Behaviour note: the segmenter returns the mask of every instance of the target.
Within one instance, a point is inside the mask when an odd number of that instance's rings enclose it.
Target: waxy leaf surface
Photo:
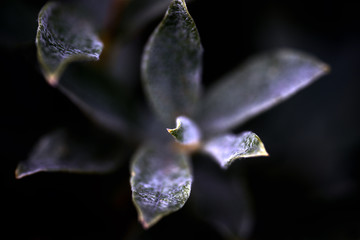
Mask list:
[[[149,99],[153,107],[164,123],[168,126],[173,123],[177,116],[182,115],[190,116],[196,106],[200,90],[200,83],[202,67],[202,54],[203,50],[200,42],[200,38],[194,22],[187,9],[184,1],[180,0],[174,0],[170,5],[166,14],[162,21],[152,34],[145,48],[142,63],[142,74],[143,84]]]
[[[251,132],[243,132],[242,134],[236,135],[229,134],[213,138],[204,144],[203,150],[207,153],[214,157],[215,160],[219,163],[222,168],[228,168],[232,162],[237,159],[261,156],[269,156],[265,149],[264,145],[260,139],[257,135]]]
[[[98,60],[102,50],[103,45],[88,22],[81,17],[80,14],[71,8],[55,2],[48,2],[42,9],[39,14],[38,21],[38,27],[36,39],[36,43],[38,52],[38,58],[44,74],[49,84],[56,85],[60,76],[69,62],[80,60]]]
[[[116,169],[122,160],[122,153],[121,145],[113,137],[109,137],[92,131],[88,131],[85,133],[76,133],[61,129],[50,133],[41,138],[34,148],[28,159],[19,163],[16,169],[16,177],[20,178],[40,172],[65,172],[88,173],[107,173]]]
[[[192,180],[192,170],[187,156],[168,151],[165,146],[159,146],[155,147],[145,146],[138,151],[132,161],[131,168],[131,185],[133,201],[137,209],[140,221],[144,228],[149,228],[157,222],[164,216],[178,210],[183,207],[190,195]]]
[[[198,113],[197,118],[200,127],[202,126],[205,132],[221,132],[236,126],[241,123],[281,102],[308,85],[328,71],[329,67],[315,58],[306,54],[292,50],[282,49],[253,57],[241,67],[222,79],[209,90]]]
[[[176,119],[176,124],[177,124],[176,128],[172,129],[167,129],[170,134],[174,137],[176,141],[182,144],[186,145],[190,145],[197,144],[199,143],[201,139],[201,135],[200,131],[194,122],[188,118],[184,116],[181,116]]]

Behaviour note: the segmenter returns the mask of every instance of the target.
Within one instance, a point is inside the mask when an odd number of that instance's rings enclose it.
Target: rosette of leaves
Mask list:
[[[197,29],[184,0],[172,0],[163,19],[151,35],[144,49],[141,61],[141,83],[155,117],[148,117],[148,113],[136,98],[137,94],[126,89],[104,72],[106,63],[95,65],[76,65],[67,67],[70,62],[87,60],[91,61],[101,59],[102,48],[106,47],[93,26],[74,9],[59,3],[49,3],[44,6],[39,15],[39,25],[36,40],[39,62],[45,77],[51,85],[57,87],[97,123],[117,136],[110,139],[88,131],[85,136],[60,130],[50,133],[42,138],[26,161],[20,162],[16,170],[16,177],[20,178],[41,171],[66,171],[84,173],[106,173],[118,167],[124,142],[128,139],[130,145],[137,149],[131,161],[131,175],[130,182],[133,200],[143,227],[148,229],[163,217],[183,207],[190,195],[193,179],[191,154],[195,152],[205,153],[217,162],[225,170],[237,159],[269,155],[258,135],[250,131],[234,134],[229,131],[262,112],[276,105],[310,84],[328,71],[327,65],[307,54],[292,49],[278,49],[254,56],[245,63],[221,79],[209,89],[202,89],[201,83],[203,50]],[[124,13],[130,24],[135,18],[129,17],[133,8],[129,7],[129,13],[125,7]]]

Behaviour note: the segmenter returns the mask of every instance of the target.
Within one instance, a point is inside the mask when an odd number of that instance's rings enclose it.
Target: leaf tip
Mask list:
[[[19,163],[15,170],[15,178],[17,179],[21,179],[25,177],[34,173],[36,172],[28,172],[25,170],[23,169],[25,168],[23,163]]]
[[[168,132],[169,133],[170,133],[173,137],[177,128],[169,129],[171,128],[166,128],[166,129]]]
[[[200,142],[201,136],[201,135],[200,131],[194,122],[190,119],[184,116],[179,116],[176,120],[176,128],[171,129],[167,127],[167,131],[174,137],[176,141],[184,145],[196,145]]]
[[[259,137],[254,133],[248,131],[240,134],[236,135],[229,134],[217,137],[209,141],[204,145],[203,150],[213,156],[214,158],[219,164],[223,169],[227,169],[235,160],[239,159],[265,156],[269,156],[268,152],[267,152],[263,143]]]
[[[166,214],[162,214],[155,216],[150,217],[144,213],[140,205],[139,206],[133,196],[133,202],[135,205],[138,215],[138,220],[141,225],[142,225],[143,229],[147,230],[153,226]]]
[[[21,179],[23,176],[18,167],[17,167],[15,171],[15,178],[17,179]]]
[[[323,63],[321,67],[322,70],[324,74],[326,74],[330,72],[331,71],[331,67],[327,64]]]
[[[258,135],[254,134],[255,133],[250,133],[250,135],[248,137],[249,151],[242,157],[265,157],[269,156],[264,144]]]
[[[145,219],[141,216],[139,216],[139,221],[144,229],[147,230],[153,225],[151,224],[144,220]]]
[[[46,77],[47,82],[53,87],[56,87],[58,83],[59,78],[58,78],[57,74],[48,74]]]
[[[256,156],[262,156],[266,157],[270,156],[266,149],[265,148],[264,143],[263,145],[263,141],[262,143],[260,139],[259,138],[260,142],[258,148],[258,150]]]
[[[168,132],[169,133],[176,139],[178,139],[182,133],[183,132],[182,125],[180,118],[177,118],[176,121],[176,127],[174,128],[166,128]]]

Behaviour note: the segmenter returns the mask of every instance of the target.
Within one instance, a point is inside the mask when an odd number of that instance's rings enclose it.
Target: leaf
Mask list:
[[[123,16],[119,24],[119,31],[121,38],[126,37],[130,37],[136,33],[147,24],[156,17],[161,16],[159,15],[164,13],[172,0],[132,0],[127,3],[128,4],[124,12],[123,11]]]
[[[227,130],[240,124],[260,113],[283,101],[308,85],[321,76],[328,72],[328,66],[311,56],[297,51],[286,49],[282,49],[253,57],[243,66],[226,76],[211,88],[205,97],[196,119],[199,124],[207,132],[219,132]]]
[[[162,217],[182,208],[190,195],[192,180],[192,173],[190,163],[187,156],[169,152],[163,147],[156,147],[145,146],[138,151],[132,161],[131,166],[131,185],[133,201],[137,209],[140,221],[144,228],[148,228],[158,222]]]
[[[134,120],[136,113],[135,101],[127,90],[103,72],[91,69],[80,65],[72,64],[58,83],[58,88],[86,113],[94,121],[112,132],[125,135],[128,137],[132,136],[129,132],[134,131],[136,121]]]
[[[193,185],[193,189],[191,199],[188,203],[192,204],[193,210],[200,218],[209,223],[223,236],[223,239],[249,239],[252,233],[254,222],[254,218],[252,210],[251,202],[249,198],[249,194],[246,190],[246,185],[240,179],[236,179],[242,174],[237,171],[222,171],[216,166],[200,158],[194,161],[194,170],[197,178]]]
[[[36,39],[36,43],[38,52],[38,59],[48,83],[54,86],[56,85],[60,76],[68,63],[75,61],[94,60],[98,60],[102,50],[103,46],[102,42],[97,37],[89,23],[81,17],[79,13],[75,12],[72,8],[66,6],[59,3],[49,2],[42,9],[39,14],[38,21],[38,27]]]
[[[74,0],[76,1],[71,1],[71,7],[79,9],[81,9],[81,13],[84,14],[91,25],[94,29],[99,30],[103,29],[105,27],[110,15],[112,10],[116,10],[116,5],[114,9],[114,2],[122,2],[125,0],[104,0],[100,1],[96,0]]]
[[[152,34],[146,46],[142,61],[142,75],[143,85],[146,91],[148,97],[153,107],[162,120],[167,125],[171,125],[178,115],[185,115],[190,116],[194,109],[197,101],[200,89],[200,82],[202,67],[202,54],[203,50],[200,42],[200,38],[193,20],[188,12],[184,1],[180,0],[174,0],[170,5],[166,14],[162,21]]]
[[[200,131],[194,122],[188,118],[184,116],[181,116],[176,119],[177,126],[173,129],[167,129],[167,130],[175,139],[178,142],[185,145],[194,145],[199,144],[199,143],[201,139],[201,135]]]
[[[70,132],[62,129],[51,132],[40,139],[34,148],[28,159],[18,164],[15,173],[17,179],[40,172],[63,172],[86,173],[107,173],[116,169],[122,160],[122,149],[118,141],[115,141],[113,137],[109,137],[92,131],[87,131],[86,133]]]
[[[260,139],[257,135],[251,132],[243,132],[242,134],[236,135],[229,134],[213,138],[204,144],[203,149],[204,151],[214,157],[217,162],[219,163],[222,168],[228,168],[233,161],[240,158],[245,158],[261,156],[269,156],[265,149],[264,145]]]

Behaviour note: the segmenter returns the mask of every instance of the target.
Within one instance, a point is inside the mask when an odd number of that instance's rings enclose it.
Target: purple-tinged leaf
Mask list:
[[[134,134],[137,122],[134,118],[137,113],[136,103],[136,99],[132,97],[129,91],[106,74],[106,73],[89,68],[80,64],[72,64],[60,80],[57,87],[71,100],[93,120],[101,126],[114,133],[131,137],[130,133]]]
[[[243,132],[242,134],[236,135],[229,134],[216,137],[206,142],[203,147],[203,151],[211,155],[219,164],[223,168],[228,168],[233,161],[237,159],[253,157],[264,156],[269,156],[265,149],[264,145],[260,139],[257,135],[251,132]]]
[[[310,84],[329,71],[329,67],[325,64],[311,56],[297,51],[286,49],[282,49],[253,57],[242,66],[219,81],[212,87],[206,95],[197,115],[197,120],[206,133],[210,133],[222,132],[238,125],[266,110],[283,101]]]
[[[207,161],[200,159],[195,159],[198,161],[194,161],[194,169],[196,176],[196,181],[194,181],[191,202],[194,206],[194,212],[202,219],[218,230],[218,231],[223,237],[223,239],[249,239],[253,229],[254,221],[254,216],[251,201],[249,194],[246,190],[246,185],[238,177],[242,175],[237,171],[233,172],[223,171],[216,166],[211,164]]]
[[[80,14],[71,8],[56,2],[48,2],[42,9],[39,14],[38,21],[38,27],[36,41],[39,61],[45,77],[50,85],[56,86],[61,75],[68,63],[75,61],[98,60],[104,46],[95,33],[91,25],[84,19],[80,15]]]
[[[143,146],[136,154],[131,163],[131,185],[133,200],[139,215],[139,220],[142,224],[144,228],[148,228],[155,224],[163,217],[183,207],[190,195],[192,180],[192,172],[189,160],[186,155],[179,154],[170,151],[164,146]]]
[[[184,0],[174,0],[170,5],[163,20],[155,30],[151,36],[145,48],[142,63],[142,74],[143,84],[150,102],[162,121],[167,125],[171,125],[178,115],[184,115],[191,116],[196,106],[200,90],[200,83],[202,68],[202,55],[203,51],[195,24],[188,11]]]
[[[116,169],[123,159],[122,158],[122,148],[118,140],[116,140],[112,137],[91,131],[82,134],[70,132],[62,129],[49,133],[40,139],[34,148],[28,159],[19,163],[15,172],[16,178],[20,178],[40,172],[63,172],[86,173],[107,173]]]

